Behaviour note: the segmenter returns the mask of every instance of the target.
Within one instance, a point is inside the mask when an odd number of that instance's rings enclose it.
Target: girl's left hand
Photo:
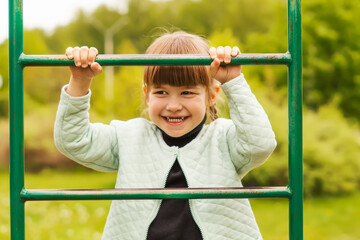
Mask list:
[[[227,64],[231,63],[231,57],[234,57],[241,53],[240,52],[239,48],[235,46],[235,47],[232,48],[228,46],[224,47],[221,46],[217,48],[211,47],[209,50],[210,57],[214,60],[213,61],[210,66],[210,70],[211,76],[217,80],[222,84],[223,84],[235,78],[241,74],[241,65],[229,65],[221,66],[220,64],[223,62]]]

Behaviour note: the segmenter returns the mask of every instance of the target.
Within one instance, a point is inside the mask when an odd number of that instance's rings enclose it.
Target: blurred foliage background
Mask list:
[[[360,116],[360,40],[360,5],[358,1],[333,0],[314,0],[303,2],[303,54],[304,114],[304,179],[306,195],[347,193],[358,190],[360,183],[360,134],[359,130]],[[125,54],[144,53],[149,44],[166,29],[172,31],[180,29],[206,37],[212,46],[225,45],[239,45],[243,53],[287,52],[286,1],[282,0],[200,0],[168,1],[156,2],[148,0],[130,0],[127,13],[120,13],[102,6],[91,13],[78,12],[70,24],[56,28],[51,34],[38,29],[24,30],[24,53],[29,54],[62,54],[68,46],[96,46],[100,53],[104,53],[104,31],[118,21],[124,21],[121,27],[114,31],[114,53]],[[44,168],[71,168],[78,167],[58,153],[54,146],[52,138],[53,124],[61,87],[69,81],[69,69],[62,67],[35,68],[25,68],[24,75],[25,97],[25,131],[26,171],[39,171]],[[271,158],[264,166],[252,172],[245,180],[250,185],[287,184],[287,68],[282,66],[244,66],[244,73],[254,92],[268,113],[278,140],[278,146]],[[104,84],[104,73],[93,82],[91,117],[93,121],[101,121],[106,123],[115,118],[124,120],[140,116],[143,106],[141,87],[143,67],[115,67],[115,80],[113,89],[114,99],[108,99]],[[0,137],[0,166],[5,170],[8,165],[8,63],[4,60],[0,67],[3,82],[0,91],[0,126],[2,130]],[[1,59],[8,59],[8,42],[4,41],[0,46]],[[219,104],[222,110],[222,116],[227,117],[226,99]],[[105,30],[95,26],[103,25]]]
[[[360,2],[345,0],[312,0],[302,2],[303,24],[303,59],[304,113],[303,118],[304,140],[304,185],[305,197],[320,196],[358,194],[360,187],[360,103]],[[287,51],[286,0],[174,0],[166,1],[130,0],[127,13],[120,13],[103,5],[90,14],[80,10],[71,23],[65,26],[59,26],[51,33],[38,29],[25,29],[24,34],[24,53],[29,54],[62,54],[68,46],[96,46],[100,53],[104,53],[104,32],[116,22],[123,22],[122,26],[114,32],[114,53],[121,54],[144,53],[149,44],[166,29],[171,31],[182,30],[203,36],[209,40],[212,46],[225,45],[238,45],[243,53],[274,53]],[[80,171],[88,171],[59,154],[53,143],[52,132],[61,87],[68,82],[70,74],[68,69],[63,67],[35,68],[25,68],[24,77],[25,139],[26,173],[33,174],[49,169]],[[287,68],[283,66],[244,66],[243,71],[253,91],[268,114],[277,138],[278,146],[268,161],[245,177],[244,184],[250,186],[287,185],[288,181],[288,163]],[[92,94],[91,120],[107,123],[114,118],[125,120],[140,116],[143,109],[142,91],[141,90],[143,67],[115,67],[114,98],[110,100],[105,90],[104,73],[96,78],[92,86]],[[0,66],[0,73],[3,80],[0,87],[0,170],[7,171],[9,158],[8,127],[8,61],[8,40],[0,43],[0,58],[4,60]],[[222,117],[229,117],[225,96],[219,103]]]

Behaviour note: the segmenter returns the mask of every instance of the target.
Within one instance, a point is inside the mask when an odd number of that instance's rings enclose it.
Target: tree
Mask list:
[[[360,121],[360,108],[358,107],[360,100],[360,68],[358,67],[360,63],[360,43],[358,40],[360,37],[360,5],[358,1],[335,0],[318,0],[304,2],[303,18],[304,52],[304,96],[305,104],[313,109],[317,109],[322,105],[336,100],[339,106],[342,110],[345,116],[354,118]]]

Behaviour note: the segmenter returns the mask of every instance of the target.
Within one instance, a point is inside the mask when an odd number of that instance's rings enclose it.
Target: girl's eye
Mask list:
[[[164,95],[168,93],[165,91],[156,91],[155,94],[162,95]]]
[[[191,95],[195,93],[189,91],[185,91],[180,94],[185,95]]]

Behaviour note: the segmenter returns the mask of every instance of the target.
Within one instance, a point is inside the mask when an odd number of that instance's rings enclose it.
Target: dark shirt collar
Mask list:
[[[206,116],[205,114],[204,118],[201,123],[188,133],[182,136],[178,137],[172,137],[168,135],[162,130],[159,128],[161,131],[163,138],[165,142],[168,146],[176,146],[181,148],[193,140],[198,134],[201,130],[206,120]]]

